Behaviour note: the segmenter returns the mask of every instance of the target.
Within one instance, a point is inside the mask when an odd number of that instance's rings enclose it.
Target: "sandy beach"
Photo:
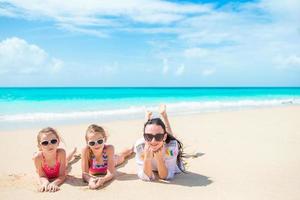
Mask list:
[[[136,175],[134,158],[129,159],[126,163],[119,167],[116,178],[104,187],[95,191],[89,190],[86,184],[81,181],[81,159],[73,163],[67,180],[61,187],[61,191],[54,193],[37,193],[37,180],[33,163],[31,159],[34,152],[37,151],[36,136],[40,128],[4,132],[0,130],[1,140],[0,152],[2,157],[0,168],[0,199],[98,199],[102,198],[109,199],[141,199],[146,200],[158,197],[168,199],[226,199],[230,200],[237,199],[245,199],[296,200],[300,199],[300,106],[287,106],[285,107],[267,108],[183,116],[169,116],[171,124],[176,135],[183,142],[187,156],[187,173],[177,175],[174,180],[167,183],[158,181],[152,183],[140,181]],[[125,147],[131,146],[142,134],[143,117],[139,120],[110,122],[105,124],[97,123],[107,128],[109,135],[108,142],[115,146],[116,152]],[[65,141],[66,150],[70,151],[75,146],[80,150],[85,144],[84,135],[88,124],[80,124],[55,127]]]

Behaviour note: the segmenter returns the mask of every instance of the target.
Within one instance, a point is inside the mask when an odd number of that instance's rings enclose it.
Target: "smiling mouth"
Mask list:
[[[159,144],[155,144],[155,145],[150,144],[150,146],[154,147],[158,147]]]

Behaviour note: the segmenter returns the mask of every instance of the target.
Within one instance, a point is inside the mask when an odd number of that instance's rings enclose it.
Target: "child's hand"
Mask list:
[[[40,186],[38,190],[40,192],[45,192],[49,189],[47,189],[48,185],[48,183],[45,183],[41,185]]]
[[[89,180],[89,184],[88,185],[90,189],[96,189],[97,187],[96,182],[97,184],[98,178],[90,178]]]
[[[104,184],[104,179],[102,178],[100,178],[98,179],[96,184],[97,188],[103,186]]]
[[[47,190],[50,192],[55,192],[59,190],[60,190],[59,186],[58,186],[54,183],[50,183],[49,185],[48,183]]]

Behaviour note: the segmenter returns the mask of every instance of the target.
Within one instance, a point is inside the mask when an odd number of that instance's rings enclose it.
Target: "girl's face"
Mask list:
[[[56,136],[55,134],[51,133],[45,133],[41,135],[40,140],[39,146],[41,150],[41,151],[49,153],[55,152],[56,151],[59,144],[59,140]]]
[[[146,143],[154,152],[160,149],[163,145],[163,144],[167,137],[167,134],[166,134],[161,126],[154,124],[150,124],[145,127],[145,129],[144,138],[146,142]]]
[[[92,150],[93,151],[98,151],[103,149],[105,141],[106,141],[105,137],[100,133],[90,133],[88,134],[87,135],[87,144]]]

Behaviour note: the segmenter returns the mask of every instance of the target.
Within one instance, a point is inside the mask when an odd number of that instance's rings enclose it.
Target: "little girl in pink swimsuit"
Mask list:
[[[60,142],[60,138],[56,130],[52,128],[48,127],[43,129],[39,132],[37,137],[38,147],[40,151],[36,153],[33,159],[36,169],[36,171],[39,176],[39,183],[40,181],[39,190],[41,192],[55,192],[59,190],[59,186],[65,181],[66,175],[66,169],[67,163],[73,156],[76,150],[75,148],[72,153],[66,158],[66,153],[64,149],[58,148]]]
[[[114,146],[105,144],[107,137],[106,133],[103,128],[97,125],[93,124],[88,127],[86,132],[85,139],[87,144],[84,148],[82,152],[82,174],[83,180],[87,182],[90,189],[96,189],[102,186],[106,182],[110,180],[114,177],[115,173],[115,166],[123,163],[126,157],[133,153],[133,149],[131,148],[126,149],[122,152],[118,154],[114,154]],[[96,175],[103,175],[101,176],[94,176]]]

